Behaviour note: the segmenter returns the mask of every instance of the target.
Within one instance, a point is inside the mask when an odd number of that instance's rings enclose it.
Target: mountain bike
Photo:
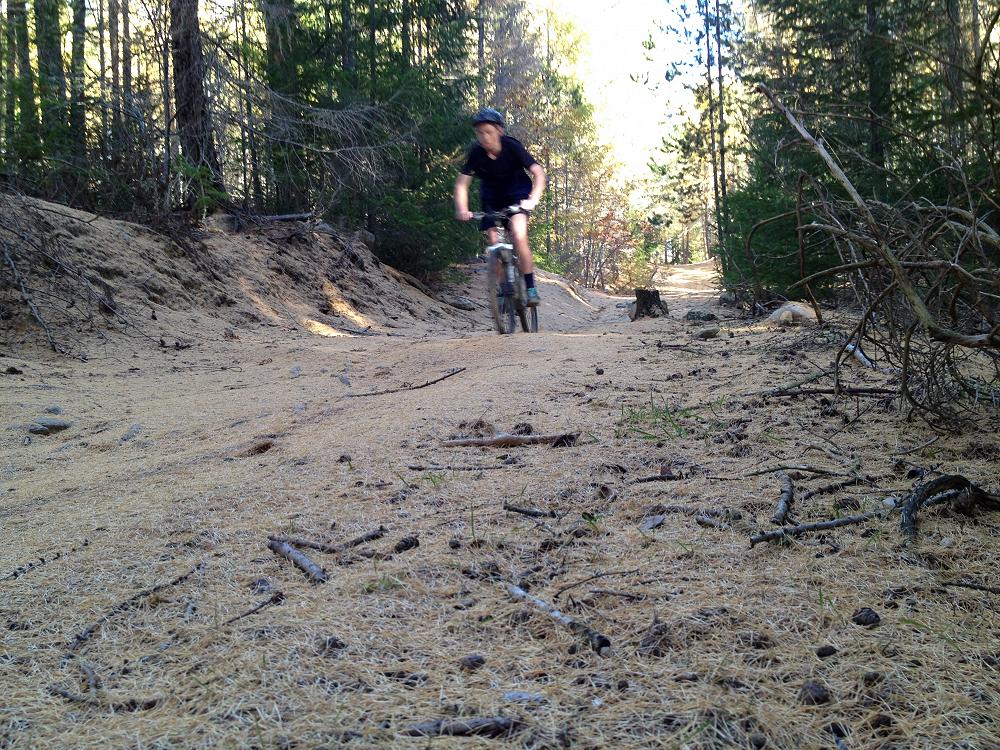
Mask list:
[[[499,232],[498,242],[487,247],[487,284],[490,307],[497,331],[501,334],[513,334],[519,321],[523,332],[538,333],[538,316],[537,307],[528,307],[524,278],[517,266],[516,249],[505,240],[510,231],[510,220],[515,214],[528,212],[518,206],[511,206],[498,212],[474,213],[473,219],[492,221]]]

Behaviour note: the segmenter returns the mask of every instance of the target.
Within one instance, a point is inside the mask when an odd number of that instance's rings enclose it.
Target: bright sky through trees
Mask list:
[[[558,19],[572,22],[583,34],[581,54],[577,71],[595,108],[595,115],[601,140],[612,146],[623,166],[622,177],[640,178],[648,175],[647,162],[659,145],[668,121],[684,114],[691,105],[692,99],[679,80],[667,83],[664,76],[671,61],[690,59],[691,52],[670,41],[661,31],[662,25],[677,23],[677,12],[670,0],[532,0],[539,12],[549,8]],[[652,38],[654,49],[646,49],[643,43]]]

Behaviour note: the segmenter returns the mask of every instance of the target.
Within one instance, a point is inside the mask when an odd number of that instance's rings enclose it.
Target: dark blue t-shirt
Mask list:
[[[528,196],[532,187],[532,182],[526,170],[537,162],[518,139],[505,135],[501,137],[501,150],[496,159],[492,159],[484,148],[477,142],[472,145],[465,163],[461,170],[462,174],[479,177],[481,181],[481,194],[485,201],[494,197],[498,199],[522,199]]]

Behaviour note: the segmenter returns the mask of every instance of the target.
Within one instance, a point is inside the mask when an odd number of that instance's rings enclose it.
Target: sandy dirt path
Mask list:
[[[994,585],[996,520],[928,522],[915,550],[901,550],[893,520],[804,540],[796,545],[748,549],[748,534],[768,524],[781,485],[771,467],[809,464],[795,479],[801,492],[857,470],[865,484],[815,500],[795,513],[806,521],[873,507],[912,484],[905,472],[935,460],[978,481],[994,482],[996,457],[975,434],[921,450],[935,435],[869,400],[763,400],[760,391],[810,374],[836,343],[828,332],[751,326],[712,304],[712,268],[702,264],[657,277],[672,310],[668,318],[630,323],[615,299],[541,275],[543,333],[498,337],[483,318],[445,335],[315,337],[289,326],[186,350],[121,358],[114,351],[85,363],[39,358],[3,381],[0,475],[0,621],[6,632],[0,663],[0,747],[428,747],[428,740],[410,736],[419,722],[503,716],[510,737],[435,740],[433,747],[820,747],[849,736],[852,747],[998,747],[997,611],[983,592],[941,586],[963,574]],[[337,545],[381,526],[385,536],[337,555],[306,549],[330,580],[317,585],[267,548],[267,535],[284,534]],[[510,430],[520,423],[537,433],[580,433],[571,447],[445,448],[441,442],[454,435]],[[613,653],[602,658],[567,627],[507,594],[510,582],[523,587],[610,638]],[[697,306],[721,316],[722,336],[698,342],[683,313]],[[50,408],[73,425],[51,436],[29,436],[23,426]],[[866,605],[881,613],[878,627],[858,626],[851,616]],[[505,503],[552,513],[535,518],[502,510]],[[851,383],[879,384],[879,373],[848,372]],[[463,292],[476,295],[482,271],[473,266]]]

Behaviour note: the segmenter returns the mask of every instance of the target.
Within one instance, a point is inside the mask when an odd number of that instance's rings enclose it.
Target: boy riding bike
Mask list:
[[[491,213],[513,205],[519,206],[525,212],[516,214],[510,218],[510,231],[517,256],[518,268],[525,278],[528,306],[538,306],[539,298],[534,279],[534,265],[528,242],[528,213],[536,207],[544,190],[546,179],[544,170],[518,140],[506,135],[504,118],[497,110],[488,108],[477,113],[472,120],[477,142],[471,147],[454,187],[455,216],[460,221],[468,221],[474,218],[468,207],[468,191],[474,175],[480,178],[480,193],[484,212]],[[487,232],[488,240],[491,245],[498,241],[497,228],[484,218],[480,224],[480,229]]]

